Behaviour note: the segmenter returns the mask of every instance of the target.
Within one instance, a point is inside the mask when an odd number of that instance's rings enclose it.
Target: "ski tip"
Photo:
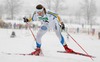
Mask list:
[[[96,56],[91,56],[91,58],[96,58]]]

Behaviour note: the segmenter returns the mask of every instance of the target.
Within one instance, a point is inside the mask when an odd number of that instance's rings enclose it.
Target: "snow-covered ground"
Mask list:
[[[70,33],[71,36],[85,49],[88,53],[89,54],[96,56],[96,58],[94,58],[94,61],[91,60],[90,58],[82,56],[69,54],[65,54],[57,53],[56,51],[60,50],[64,50],[58,39],[53,31],[49,32],[48,32],[43,36],[42,41],[42,49],[44,56],[26,56],[14,55],[10,55],[2,54],[1,52],[5,52],[18,53],[29,53],[33,51],[34,51],[35,45],[35,41],[31,34],[32,33],[28,30],[20,29],[21,30],[17,29],[0,29],[0,58],[0,62],[96,62],[100,62],[100,41],[99,39],[87,34],[77,33],[79,34],[75,33],[77,34]],[[70,37],[68,40],[65,32],[62,32],[63,36],[64,36],[65,40],[70,48],[76,51],[84,53],[79,47]],[[14,31],[15,31],[16,35],[16,37],[14,38],[10,38],[11,32]],[[33,32],[35,35],[36,36],[37,31],[32,30],[34,31]]]

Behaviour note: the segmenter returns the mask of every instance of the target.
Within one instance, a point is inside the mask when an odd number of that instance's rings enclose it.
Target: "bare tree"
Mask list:
[[[44,5],[45,3],[46,8],[51,9],[53,8],[51,8],[52,2],[52,0],[40,0],[39,2],[43,3]]]
[[[55,5],[55,9],[54,7],[55,12],[58,12],[60,5],[60,0],[56,0],[54,1]]]
[[[84,0],[84,3],[82,3],[82,7],[81,7],[83,11],[84,19],[88,21],[86,23],[90,25],[91,25],[91,28],[94,22],[95,24],[95,19],[96,11],[96,7],[95,0]]]
[[[76,19],[78,24],[79,24],[83,23],[81,21],[81,11],[82,10],[78,9],[75,14]]]
[[[5,0],[5,6],[6,14],[9,14],[7,15],[11,18],[9,19],[14,19],[15,14],[18,14],[21,6],[21,4],[20,0]]]
[[[3,14],[3,5],[0,5],[0,20],[2,18]]]
[[[40,1],[44,4],[46,4],[47,8],[56,12],[57,14],[58,12],[62,13],[62,11],[65,11],[69,8],[65,5],[65,0],[42,0]],[[64,10],[62,10],[62,9],[63,9]]]
[[[54,11],[58,13],[59,12],[63,11],[63,12],[67,10],[68,8],[65,3],[65,0],[54,0],[54,5],[55,3],[54,7]],[[62,9],[63,9],[63,10],[62,11]]]

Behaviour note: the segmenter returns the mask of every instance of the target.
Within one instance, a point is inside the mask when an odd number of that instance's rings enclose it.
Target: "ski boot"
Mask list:
[[[39,56],[41,52],[41,49],[40,48],[36,48],[35,51],[34,51],[29,55],[34,55]]]
[[[75,52],[71,49],[67,47],[69,46],[65,45],[63,46],[67,53],[72,53]]]

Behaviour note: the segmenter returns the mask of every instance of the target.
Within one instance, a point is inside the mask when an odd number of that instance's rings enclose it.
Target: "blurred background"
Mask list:
[[[98,0],[52,0],[54,1],[50,0],[0,0],[0,17],[1,19],[5,19],[16,20],[14,19],[20,20],[24,17],[22,16],[28,16],[28,17],[32,15],[35,10],[35,6],[38,4],[41,4],[45,6],[43,7],[47,7],[46,8],[51,10],[59,14],[62,18],[65,23],[71,23],[86,24],[92,24],[90,25],[96,24],[100,24],[99,20],[100,12],[99,13],[100,9],[100,3],[99,5],[100,1]]]
[[[23,22],[23,18],[24,16],[28,17],[32,16],[33,12],[34,13],[36,5],[41,4],[45,7],[47,8],[45,9],[49,9],[54,12],[59,14],[62,19],[62,20],[65,24],[66,28],[66,31],[69,27],[72,31],[75,27],[75,30],[79,30],[79,28],[83,30],[84,27],[84,31],[81,32],[92,31],[93,31],[93,32],[97,30],[97,32],[99,32],[100,26],[100,0],[0,0],[0,27],[3,28],[18,28],[25,27],[25,23]],[[38,26],[39,23],[34,24],[36,25],[31,25],[34,26]]]

